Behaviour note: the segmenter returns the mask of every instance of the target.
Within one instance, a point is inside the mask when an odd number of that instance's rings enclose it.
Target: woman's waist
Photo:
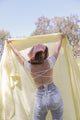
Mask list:
[[[44,89],[49,87],[54,84],[52,80],[50,83],[47,83],[37,84],[36,88],[39,89]]]
[[[44,88],[36,88],[36,95],[44,95],[44,94],[46,91],[51,94],[52,92],[56,90],[57,87],[56,87],[54,83],[52,84],[50,84],[46,89]]]

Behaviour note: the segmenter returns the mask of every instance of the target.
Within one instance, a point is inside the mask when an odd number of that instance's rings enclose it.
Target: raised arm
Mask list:
[[[9,42],[7,38],[6,40],[7,42],[11,47],[13,51],[18,57],[22,64],[24,65],[24,61],[26,60],[20,53],[13,45],[10,40]]]
[[[60,49],[62,44],[62,39],[66,37],[65,36],[63,33],[61,36],[58,44],[55,51],[54,51],[53,55],[57,60],[57,58],[59,54]]]

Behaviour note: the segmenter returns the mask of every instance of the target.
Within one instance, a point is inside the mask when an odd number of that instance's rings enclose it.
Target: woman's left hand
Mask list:
[[[6,40],[9,45],[11,42],[11,40],[10,42],[7,38]]]
[[[7,39],[6,40],[7,42],[12,48],[13,44],[11,43],[12,42]]]
[[[6,40],[7,42],[10,46],[13,51],[14,47],[12,43],[12,42],[7,39]]]

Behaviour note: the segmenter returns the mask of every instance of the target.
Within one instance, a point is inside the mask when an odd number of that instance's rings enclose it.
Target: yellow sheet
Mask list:
[[[7,43],[5,41],[5,45],[3,55],[1,60],[0,69],[0,120],[32,120],[33,113],[33,109],[35,93],[35,86],[33,81],[29,73],[23,66],[20,62],[16,55],[13,52]],[[54,69],[54,74],[53,79],[54,77],[54,82],[58,88],[59,88],[63,98],[64,106],[64,120],[80,120],[80,74],[79,69],[76,63],[70,47],[66,37],[65,41],[64,39],[62,45],[62,46],[57,60]],[[27,54],[30,49],[34,44],[41,43],[46,44],[49,48],[49,55],[51,56],[53,53],[54,49],[55,49],[60,37],[60,34],[50,34],[52,35],[47,35],[37,36],[25,38],[15,39],[11,39],[11,40],[13,44],[21,53],[24,57],[28,59]],[[47,116],[46,120],[52,120],[51,113],[49,112]]]

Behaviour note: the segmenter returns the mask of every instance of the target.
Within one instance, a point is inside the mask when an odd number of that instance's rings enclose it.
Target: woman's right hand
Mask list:
[[[61,40],[65,38],[65,34],[62,34],[60,37]]]

